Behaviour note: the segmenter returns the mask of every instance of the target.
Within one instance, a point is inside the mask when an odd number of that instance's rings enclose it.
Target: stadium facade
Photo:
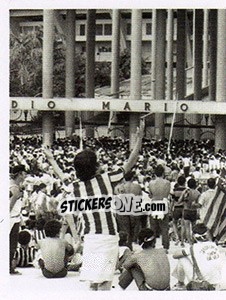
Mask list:
[[[85,97],[89,99],[95,98],[94,66],[96,62],[106,61],[111,62],[111,79],[110,96],[101,96],[108,101],[113,98],[131,101],[148,100],[171,100],[179,104],[180,108],[182,102],[189,107],[189,101],[204,101],[211,113],[205,113],[205,110],[179,110],[163,112],[158,110],[157,105],[151,105],[153,124],[150,123],[150,135],[157,138],[169,138],[170,126],[173,119],[174,125],[173,137],[180,139],[188,138],[192,139],[208,138],[215,139],[216,150],[220,149],[226,149],[226,111],[219,114],[219,104],[225,102],[226,96],[225,71],[226,63],[226,9],[178,9],[116,9],[110,10],[98,9],[78,10],[74,9],[66,10],[10,10],[10,30],[15,35],[34,30],[41,25],[43,29],[43,75],[42,98],[54,103],[52,78],[53,72],[53,38],[55,29],[66,37],[66,72],[65,85],[66,89],[65,98],[72,100],[75,96],[75,87],[73,81],[75,62],[75,52],[83,54],[86,59],[86,86]],[[126,49],[131,53],[131,65],[130,94],[126,96],[120,94],[119,71],[119,57],[121,52]],[[44,111],[42,131],[44,144],[50,144],[53,139],[54,129],[51,110],[56,110],[56,105],[45,108],[44,106],[38,109]],[[150,68],[150,95],[144,96],[142,92],[141,57],[147,62]],[[142,112],[135,112],[131,109],[127,109],[129,129],[129,135],[132,147],[136,129]],[[65,131],[67,136],[73,134],[75,126],[75,110],[66,109],[65,114]],[[92,112],[84,100],[82,118],[84,122],[98,115],[98,105],[94,105]],[[13,107],[17,100],[14,96],[11,100],[11,117],[17,110],[36,110],[32,107],[20,106],[22,99],[18,100],[18,106]],[[93,126],[86,126],[86,134],[90,136],[94,134]],[[113,114],[113,123],[117,123],[117,114]],[[36,103],[38,99],[29,99]],[[111,109],[107,110],[111,116]],[[60,104],[57,109],[62,109]],[[222,104],[222,110],[226,107]],[[24,103],[28,102],[24,98]]]

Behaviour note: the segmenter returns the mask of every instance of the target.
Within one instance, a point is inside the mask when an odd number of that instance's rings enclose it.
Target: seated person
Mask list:
[[[221,283],[221,265],[226,263],[223,263],[221,258],[218,246],[213,242],[209,240],[208,230],[204,224],[198,223],[193,228],[193,232],[196,243],[188,249],[181,249],[174,252],[173,258],[178,259],[178,262],[176,267],[172,274],[178,281],[174,288],[176,290],[186,290],[186,284],[190,282],[193,278],[193,261],[191,255],[191,247],[193,247],[194,256],[196,260],[201,273],[203,279],[216,286]]]
[[[61,227],[61,223],[56,220],[51,220],[46,223],[44,227],[46,238],[39,241],[38,246],[40,249],[42,258],[39,259],[39,265],[42,271],[42,274],[47,278],[59,278],[67,276],[67,270],[66,266],[70,256],[74,255],[74,250],[72,246],[66,240],[59,238],[60,231]]]
[[[14,263],[16,267],[32,267],[33,260],[35,259],[36,250],[35,247],[29,245],[29,244],[31,240],[31,235],[27,230],[23,230],[19,232],[18,241],[19,244],[16,250],[14,257]]]
[[[119,285],[125,290],[134,279],[139,290],[170,290],[170,266],[168,258],[165,249],[156,249],[155,246],[156,239],[153,230],[146,228],[141,230],[138,236],[139,243],[143,249],[140,253],[135,253],[128,257],[124,263],[124,267],[126,270],[120,275],[119,280]]]
[[[131,255],[132,253],[129,247],[128,246],[128,233],[123,231],[120,231],[119,234],[119,256],[118,261],[116,266],[116,270],[119,270],[121,273],[123,270],[123,265],[127,258],[127,257]]]

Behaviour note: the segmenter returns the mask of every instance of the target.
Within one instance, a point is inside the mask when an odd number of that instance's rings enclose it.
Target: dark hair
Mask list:
[[[55,220],[51,220],[47,222],[46,223],[44,227],[45,233],[46,233],[46,237],[56,237],[60,232],[61,227],[61,223],[59,221]]]
[[[36,225],[35,226],[37,230],[43,230],[44,228],[44,226],[46,222],[44,218],[39,218],[38,220],[37,218]]]
[[[209,178],[207,181],[207,183],[208,187],[212,189],[215,188],[216,182],[215,178]]]
[[[39,184],[37,188],[37,192],[41,191],[42,189],[47,187],[48,186],[44,183],[40,183],[42,184]]]
[[[10,168],[10,174],[13,179],[14,179],[20,174],[23,172],[26,172],[25,166],[21,164],[21,165],[14,166]]]
[[[164,172],[164,167],[161,165],[157,165],[155,169],[155,174],[158,178],[159,177],[163,176]]]
[[[74,169],[75,167],[77,177],[82,181],[86,181],[91,179],[94,175],[95,176],[97,168],[97,158],[95,152],[94,152],[91,150],[87,149],[77,154],[74,160]]]
[[[129,181],[132,180],[135,174],[135,172],[134,171],[130,171],[126,173],[124,177],[125,181]]]
[[[190,178],[187,183],[188,187],[192,189],[195,189],[197,186],[196,180],[194,178]]]
[[[30,242],[31,238],[31,234],[27,231],[25,230],[23,230],[19,232],[18,241],[21,245],[25,246],[26,245]]]
[[[25,221],[25,224],[26,228],[31,230],[35,229],[36,225],[36,220],[29,217],[29,219]]]
[[[73,246],[70,244],[69,244],[65,252],[65,253],[67,256],[71,256],[74,255],[74,251],[75,253]]]
[[[26,172],[25,166],[21,164],[22,165],[18,165],[11,168],[10,173],[15,175],[16,174],[23,172]]]
[[[206,225],[202,223],[199,223],[195,225],[192,230],[194,234],[196,233],[202,235],[206,233],[208,229],[207,229]]]
[[[183,186],[185,184],[186,180],[185,176],[179,176],[177,180],[178,184],[181,186]]]
[[[140,245],[142,245],[142,248],[145,249],[152,247],[153,247],[154,249],[156,240],[155,236],[154,231],[149,228],[144,228],[143,230],[142,228],[138,235],[139,246]],[[148,239],[151,239],[149,242]]]
[[[128,240],[128,233],[124,231],[120,231],[119,234],[119,246],[123,246],[126,245],[126,244]]]

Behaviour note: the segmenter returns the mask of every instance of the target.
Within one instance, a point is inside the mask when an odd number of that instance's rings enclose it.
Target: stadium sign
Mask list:
[[[156,113],[171,113],[202,114],[213,114],[226,115],[226,102],[206,101],[198,100],[177,100],[179,101],[171,100],[135,100],[113,99],[73,98],[55,98],[51,99],[19,97],[14,98],[13,97],[9,98],[11,102],[10,107],[11,110],[27,110],[58,111],[107,111],[130,112],[134,112],[147,113],[151,112]]]

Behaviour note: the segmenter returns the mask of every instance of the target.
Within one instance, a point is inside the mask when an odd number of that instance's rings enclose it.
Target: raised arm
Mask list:
[[[21,197],[22,197],[22,193],[19,189],[18,187],[14,186],[15,187],[11,187],[10,190],[10,213],[13,208],[17,200]]]
[[[124,165],[123,167],[125,172],[126,173],[132,169],[132,168],[135,164],[137,160],[139,152],[141,148],[142,141],[144,130],[145,123],[144,118],[141,118],[140,121],[140,126],[137,131],[136,136],[136,142],[134,148],[131,153],[128,160]]]
[[[65,179],[65,175],[54,159],[53,155],[50,149],[46,147],[45,148],[44,146],[43,151],[47,159],[52,166],[55,174],[56,174],[56,176],[60,178],[63,181]]]

